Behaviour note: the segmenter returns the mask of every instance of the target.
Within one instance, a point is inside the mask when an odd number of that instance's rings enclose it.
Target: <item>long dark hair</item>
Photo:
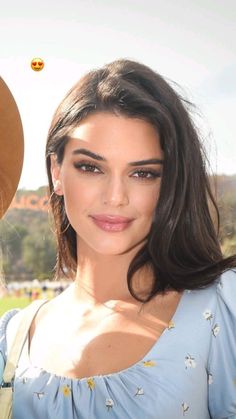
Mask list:
[[[70,131],[75,127],[89,114],[101,111],[106,111],[146,120],[154,126],[159,134],[162,148],[164,152],[164,163],[160,195],[156,206],[154,219],[145,245],[136,255],[129,266],[127,278],[128,287],[131,295],[139,301],[146,302],[159,293],[169,289],[177,290],[202,288],[213,282],[222,272],[236,265],[236,257],[223,258],[218,238],[219,216],[207,173],[205,154],[196,129],[188,111],[189,102],[183,99],[161,76],[145,65],[130,60],[120,59],[86,74],[69,92],[56,111],[49,132],[46,150],[46,158],[52,209],[54,217],[58,246],[57,275],[75,276],[77,264],[76,234],[68,221],[64,204],[64,198],[54,193],[50,169],[50,155],[55,152],[59,164],[63,161],[64,149]],[[135,293],[132,287],[132,277],[137,270],[145,266],[150,266],[154,273],[155,280],[149,294],[143,299]],[[213,210],[217,226],[213,224]]]

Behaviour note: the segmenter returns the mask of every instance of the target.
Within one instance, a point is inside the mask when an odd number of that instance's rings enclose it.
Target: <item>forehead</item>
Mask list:
[[[98,112],[87,117],[75,128],[69,134],[69,141],[67,145],[67,149],[72,149],[79,146],[88,147],[92,150],[99,152],[100,149],[104,153],[102,154],[115,152],[116,153],[120,152],[131,155],[138,155],[144,158],[143,154],[155,153],[158,155],[162,155],[162,151],[160,145],[159,135],[156,128],[150,123],[142,119],[129,117],[122,115],[116,115],[112,113],[104,112]]]

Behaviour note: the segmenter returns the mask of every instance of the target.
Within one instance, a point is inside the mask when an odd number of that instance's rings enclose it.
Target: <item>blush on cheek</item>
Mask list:
[[[141,198],[137,201],[136,199],[136,204],[141,213],[151,216],[157,204],[159,195],[159,191],[153,191],[152,193],[139,195],[140,197]]]

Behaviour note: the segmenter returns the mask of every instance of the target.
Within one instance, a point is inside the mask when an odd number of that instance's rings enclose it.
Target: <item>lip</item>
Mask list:
[[[95,220],[107,223],[115,224],[128,223],[132,221],[133,221],[133,219],[126,217],[122,216],[118,216],[109,214],[98,214],[96,215],[92,215],[92,219],[93,217]]]
[[[101,229],[107,232],[119,232],[124,230],[128,228],[133,220],[129,218],[125,217],[111,215],[107,215],[99,214],[100,215],[92,216],[93,222]]]

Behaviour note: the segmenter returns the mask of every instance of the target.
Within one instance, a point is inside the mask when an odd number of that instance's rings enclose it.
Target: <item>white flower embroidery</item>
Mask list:
[[[135,396],[140,395],[144,395],[144,391],[143,388],[139,387],[137,387],[137,390]]]
[[[195,359],[188,354],[185,358],[185,360],[186,370],[189,366],[189,368],[194,368],[196,367],[196,363]]]
[[[210,321],[211,321],[211,320],[213,317],[211,310],[208,309],[204,311],[203,316],[205,319],[205,320]]]
[[[112,399],[111,398],[107,398],[106,400],[106,404],[105,402],[107,409],[108,407],[108,412],[110,408],[111,409],[114,405],[114,403]]]
[[[213,382],[213,377],[211,373],[208,373],[208,383],[210,386]]]
[[[182,403],[183,417],[185,414],[189,409],[189,407],[187,403],[185,402]]]
[[[215,337],[219,334],[220,328],[221,327],[217,324],[216,323],[212,329],[213,336]]]

